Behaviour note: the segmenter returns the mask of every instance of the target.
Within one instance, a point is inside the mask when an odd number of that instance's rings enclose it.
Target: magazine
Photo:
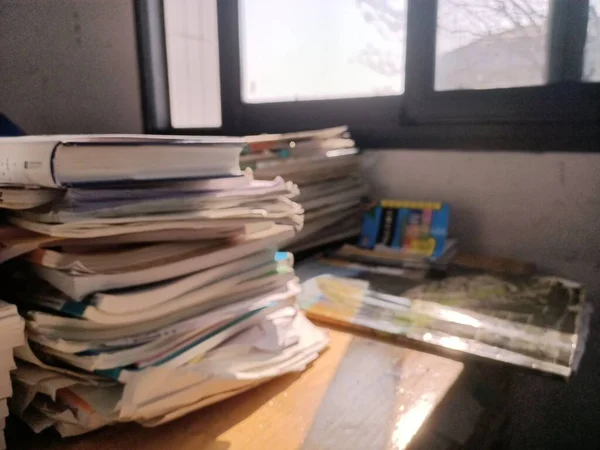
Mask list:
[[[351,326],[415,340],[458,351],[568,377],[577,366],[578,344],[583,345],[584,324],[587,314],[584,290],[579,284],[555,277],[546,276],[509,278],[472,271],[459,273],[436,280],[418,280],[352,267],[331,266],[321,261],[308,261],[297,268],[297,273],[303,282],[303,291],[298,297],[300,305],[311,318],[344,326]]]

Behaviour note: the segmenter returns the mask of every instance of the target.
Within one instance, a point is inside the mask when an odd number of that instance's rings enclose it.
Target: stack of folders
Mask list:
[[[295,252],[350,238],[359,235],[361,226],[361,204],[367,193],[367,188],[360,175],[361,163],[361,156],[349,134],[346,126],[314,131],[272,135],[247,136],[250,151],[242,156],[242,165],[253,168],[256,177],[262,179],[270,179],[277,173],[300,186],[300,194],[296,201],[301,204],[305,212],[305,225],[302,231],[298,233],[286,244],[286,248]]]
[[[136,421],[148,426],[157,425],[246,390],[279,375],[304,369],[327,344],[327,336],[311,324],[298,310],[295,299],[299,291],[291,253],[277,253],[278,246],[290,240],[303,224],[303,209],[291,199],[299,193],[296,185],[276,176],[269,180],[255,180],[250,172],[239,171],[239,156],[245,141],[230,138],[121,136],[58,136],[0,140],[0,151],[9,164],[3,183],[39,186],[39,190],[54,189],[52,202],[30,209],[13,211],[0,235],[10,239],[4,259],[21,255],[3,267],[2,297],[18,305],[26,318],[27,342],[16,350],[17,367],[12,376],[15,392],[10,408],[37,432],[53,426],[64,436],[80,434],[115,422]]]
[[[6,418],[8,415],[8,410],[7,399],[13,394],[10,375],[10,371],[16,369],[13,353],[13,348],[23,345],[24,341],[24,321],[19,315],[15,306],[2,301],[0,301],[0,425],[1,429],[0,440],[0,449],[5,449],[4,431]]]

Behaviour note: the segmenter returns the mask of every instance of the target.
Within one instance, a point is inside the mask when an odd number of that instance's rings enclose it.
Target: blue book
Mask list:
[[[366,249],[393,250],[434,260],[443,255],[447,238],[450,214],[450,207],[447,203],[433,202],[424,202],[389,200],[382,200],[371,208],[364,214],[359,246]]]

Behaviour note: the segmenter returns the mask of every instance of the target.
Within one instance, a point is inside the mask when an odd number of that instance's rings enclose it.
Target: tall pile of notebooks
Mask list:
[[[28,191],[26,201],[40,204],[32,209],[21,208],[16,190],[7,224],[0,231],[0,236],[7,239],[0,251],[1,260],[19,257],[2,265],[1,296],[17,305],[26,319],[27,342],[16,350],[18,368],[12,373],[15,392],[10,408],[37,432],[53,426],[63,436],[80,434],[115,422],[136,421],[148,426],[157,425],[246,390],[282,374],[303,370],[327,344],[327,336],[300,313],[294,298],[301,291],[293,269],[293,255],[276,251],[303,227],[303,209],[291,199],[298,194],[298,186],[275,175],[271,180],[255,180],[250,172],[241,172],[238,159],[244,142],[233,138],[136,136],[63,136],[0,139],[0,151],[10,162],[3,182],[15,185],[37,185],[41,196],[48,196],[48,204]]]
[[[12,388],[10,376],[10,372],[16,368],[15,362],[13,356],[13,349],[18,346],[24,344],[24,325],[23,320],[19,315],[14,305],[0,301],[0,427],[1,431],[0,438],[0,449],[6,449],[4,437],[4,432],[8,410],[7,400],[12,394]]]
[[[361,224],[361,205],[367,193],[366,185],[360,174],[361,164],[361,156],[349,134],[346,126],[321,130],[273,135],[259,135],[246,138],[249,144],[249,152],[242,156],[242,165],[253,169],[256,177],[262,179],[271,179],[276,173],[297,184],[300,189],[300,194],[296,201],[301,204],[305,212],[305,224],[303,230],[286,243],[286,249],[296,252],[355,237],[359,235]]]

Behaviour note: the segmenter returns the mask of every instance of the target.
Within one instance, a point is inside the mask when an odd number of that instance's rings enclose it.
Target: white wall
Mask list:
[[[379,195],[414,200],[442,200],[452,204],[451,232],[460,239],[460,245],[463,250],[534,261],[542,269],[554,270],[585,283],[594,292],[600,292],[600,154],[577,154],[557,153],[539,154],[515,152],[475,152],[396,150],[375,150],[368,152],[370,159],[368,173]]]
[[[30,133],[141,132],[143,128],[134,22],[133,3],[129,0],[0,0],[0,110]]]

